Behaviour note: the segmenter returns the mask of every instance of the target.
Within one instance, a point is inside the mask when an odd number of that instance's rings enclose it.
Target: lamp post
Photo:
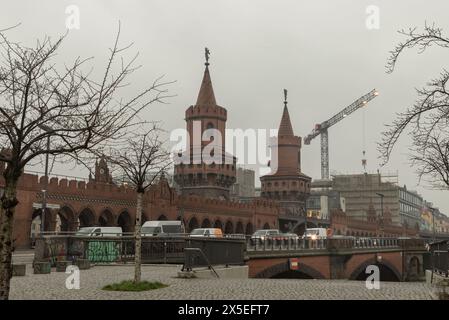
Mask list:
[[[48,180],[48,167],[49,161],[50,139],[50,135],[48,135],[47,138],[46,150],[45,167],[45,175],[44,188],[42,191],[42,204],[41,225],[41,234],[43,237],[45,230],[45,219],[47,203]],[[40,128],[48,133],[52,131],[53,130],[49,127],[45,125],[39,125]]]
[[[383,200],[385,195],[381,193],[376,193],[376,195],[378,195],[380,197],[381,201],[381,227],[382,237],[383,235],[383,225],[384,211]]]
[[[430,209],[432,213],[432,221],[433,237],[433,242],[435,242],[436,238],[435,222],[435,214],[434,209],[432,206]]]

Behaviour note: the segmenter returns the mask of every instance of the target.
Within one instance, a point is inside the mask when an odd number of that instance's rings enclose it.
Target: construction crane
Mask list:
[[[364,106],[371,100],[375,98],[379,93],[374,89],[356,100],[351,104],[335,115],[331,118],[325,121],[320,124],[316,124],[312,132],[304,138],[304,144],[309,145],[312,139],[313,139],[319,135],[321,135],[321,179],[329,179],[329,148],[328,133],[328,129],[355,111]]]

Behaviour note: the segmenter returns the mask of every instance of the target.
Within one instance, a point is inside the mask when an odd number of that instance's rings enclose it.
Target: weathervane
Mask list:
[[[284,89],[284,104],[287,105],[287,91],[288,93],[287,89]]]
[[[208,48],[206,46],[205,48],[205,57],[206,61],[205,65],[208,66],[209,64],[208,60],[209,61],[210,52]]]

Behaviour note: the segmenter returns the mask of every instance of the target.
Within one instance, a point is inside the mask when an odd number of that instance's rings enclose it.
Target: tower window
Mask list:
[[[215,127],[214,126],[213,123],[209,122],[207,125],[207,129],[211,129]]]

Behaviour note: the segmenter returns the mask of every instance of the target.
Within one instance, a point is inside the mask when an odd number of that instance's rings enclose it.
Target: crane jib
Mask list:
[[[314,129],[311,134],[307,135],[304,139],[304,144],[310,144],[311,140],[321,134],[321,179],[329,179],[329,155],[328,128],[332,126],[340,121],[355,111],[367,104],[367,103],[378,95],[378,92],[374,89],[356,100],[351,104],[345,108],[328,120],[316,125]]]
[[[304,144],[310,144],[310,141],[319,135],[322,131],[327,129],[340,121],[344,118],[365,105],[367,103],[378,95],[377,89],[373,89],[373,90],[354,101],[354,102],[329,119],[323,122],[317,126],[319,128],[314,128],[312,132],[304,138]]]

